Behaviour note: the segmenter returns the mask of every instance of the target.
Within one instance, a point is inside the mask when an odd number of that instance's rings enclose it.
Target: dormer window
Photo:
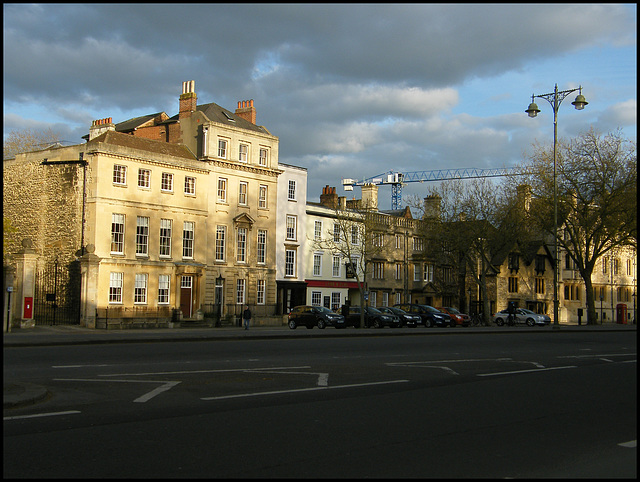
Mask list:
[[[516,273],[519,269],[519,255],[516,253],[510,253],[508,257],[508,267],[510,271],[515,271]]]

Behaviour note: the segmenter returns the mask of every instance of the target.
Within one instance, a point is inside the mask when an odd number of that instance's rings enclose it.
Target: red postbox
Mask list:
[[[616,320],[617,324],[627,324],[627,308],[626,304],[617,304],[616,307]]]
[[[25,319],[29,319],[33,318],[33,298],[31,297],[24,297],[24,309],[23,314],[24,312],[23,318]]]

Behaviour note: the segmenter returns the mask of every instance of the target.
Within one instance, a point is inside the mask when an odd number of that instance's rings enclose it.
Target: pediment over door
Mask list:
[[[252,217],[245,213],[243,213],[233,218],[234,225],[238,227],[244,227],[250,229],[251,229],[255,221]]]

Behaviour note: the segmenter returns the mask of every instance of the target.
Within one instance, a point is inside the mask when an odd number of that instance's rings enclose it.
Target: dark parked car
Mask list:
[[[450,319],[449,314],[443,313],[431,306],[418,304],[409,304],[406,303],[402,304],[397,304],[393,306],[408,312],[420,315],[421,319],[421,324],[426,327],[434,327],[432,326],[446,327],[450,325]]]
[[[397,307],[392,307],[386,306],[384,307],[377,307],[377,309],[383,313],[393,314],[399,317],[401,321],[401,326],[416,327],[421,321],[421,317],[417,314],[409,313]]]
[[[451,323],[450,326],[453,327],[460,325],[466,327],[470,325],[471,319],[469,315],[459,312],[456,308],[450,307],[437,307],[437,309],[449,315],[451,319]]]
[[[298,326],[306,326],[309,330],[316,326],[322,330],[327,326],[334,326],[340,328],[345,326],[345,318],[340,314],[335,313],[327,308],[320,306],[315,306],[301,305],[293,308],[288,316],[288,325],[290,329],[294,329]]]
[[[377,309],[372,307],[365,307],[364,327],[369,328],[369,327],[380,328],[384,327],[384,326],[397,327],[401,326],[401,321],[399,317],[393,314],[383,313]],[[349,313],[345,320],[347,326],[359,327],[360,319],[360,306],[349,306]]]

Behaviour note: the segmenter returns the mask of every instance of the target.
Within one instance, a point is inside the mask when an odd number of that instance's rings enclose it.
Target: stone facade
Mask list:
[[[116,124],[109,118],[92,122],[86,144],[23,154],[4,162],[3,214],[17,231],[5,237],[5,254],[19,253],[21,240],[30,237],[39,264],[57,257],[62,261],[80,260],[82,268],[82,323],[91,326],[151,319],[176,322],[175,311],[180,310],[179,320],[200,319],[211,314],[233,321],[245,303],[251,305],[258,323],[281,323],[281,317],[276,317],[276,230],[278,163],[278,138],[245,119],[255,120],[255,108],[252,101],[238,117],[214,104],[198,107],[192,82],[180,97],[179,123],[162,112]],[[16,264],[9,256],[4,263]],[[175,143],[178,138],[188,142]]]

